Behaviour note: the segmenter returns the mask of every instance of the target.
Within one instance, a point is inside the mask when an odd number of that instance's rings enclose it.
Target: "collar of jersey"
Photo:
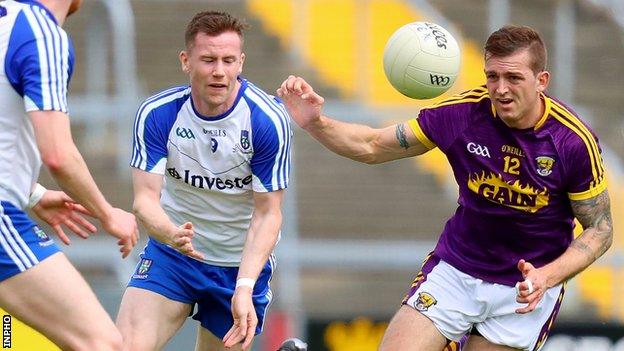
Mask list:
[[[551,108],[552,104],[550,98],[548,97],[542,92],[541,94],[540,92],[540,100],[541,98],[543,102],[544,100],[544,112],[542,116],[539,121],[535,124],[534,130],[537,130],[543,126],[551,112]]]
[[[46,12],[48,16],[54,23],[58,25],[58,23],[55,17],[51,11],[45,6],[39,2],[35,0],[15,0],[16,2],[28,4],[37,6],[41,8]]]
[[[544,102],[545,106],[543,115],[540,118],[536,124],[533,128],[529,128],[527,129],[537,130],[543,126],[551,112],[551,106],[552,104],[550,98],[547,96],[542,92],[540,92],[540,99]],[[490,100],[490,105],[492,114],[494,118],[498,118],[496,110],[494,105]]]
[[[229,116],[230,114],[238,104],[238,103],[247,87],[247,80],[239,76],[237,79],[240,82],[241,86],[233,103],[231,107],[225,112],[219,115],[215,116],[204,116],[197,111],[192,98],[192,93],[190,97],[191,105],[196,116],[202,120],[210,122],[220,120],[225,118]]]

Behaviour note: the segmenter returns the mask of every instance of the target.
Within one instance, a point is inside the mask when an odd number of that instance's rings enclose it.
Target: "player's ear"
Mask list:
[[[238,75],[240,75],[242,72],[244,62],[245,58],[245,54],[243,53],[241,53],[240,64],[238,71]]]
[[[78,10],[81,7],[83,0],[72,0],[72,1],[68,10],[67,17],[68,17]]]
[[[550,77],[550,73],[548,71],[544,70],[544,71],[539,72],[537,76],[537,91],[541,93],[542,92],[544,92],[547,88],[549,84]]]
[[[181,64],[181,68],[184,73],[188,74],[190,71],[188,64],[188,53],[184,50],[182,50],[179,54],[179,59]]]

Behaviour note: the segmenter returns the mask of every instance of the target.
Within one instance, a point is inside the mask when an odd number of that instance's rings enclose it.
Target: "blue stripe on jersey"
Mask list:
[[[140,150],[141,142],[138,137],[139,135],[138,130],[141,119],[139,118],[143,113],[146,107],[149,106],[153,102],[159,99],[181,91],[184,87],[177,86],[165,90],[158,93],[146,99],[139,108],[135,117],[134,126],[133,151],[131,162],[133,166],[137,163],[140,164],[144,159],[141,153],[141,148]]]
[[[33,12],[44,34],[44,41],[45,43],[48,61],[48,83],[50,87],[52,108],[55,110],[59,110],[60,104],[58,90],[58,79],[56,79],[59,70],[58,69],[59,52],[57,52],[57,42],[58,42],[54,36],[54,32],[50,26],[50,24],[38,9],[32,8]]]
[[[290,151],[293,133],[291,129],[289,116],[287,111],[281,100],[277,97],[273,97],[282,112],[286,116],[286,128],[287,152],[285,149],[286,157],[285,166],[283,170],[283,176],[287,183],[288,183],[290,172],[291,153]]]
[[[254,109],[251,116],[252,135],[252,139],[254,153],[250,163],[251,171],[262,183],[263,187],[269,191],[280,189],[275,183],[276,176],[273,171],[276,165],[276,155],[280,153],[278,130],[261,110]]]
[[[290,153],[290,138],[288,116],[280,107],[278,102],[249,82],[249,87],[246,99],[250,104],[259,107],[252,110],[251,120],[252,124],[252,135],[254,147],[254,154],[251,161],[252,173],[258,177],[268,191],[273,191],[286,188],[288,184],[288,165]]]
[[[136,162],[142,162],[142,158],[139,147],[140,145],[137,132],[140,120],[141,119],[137,117],[142,114],[146,106],[160,98],[171,95],[172,93],[176,93],[180,91],[183,87],[177,86],[165,90],[158,93],[146,99],[146,101],[140,106],[135,118],[134,125],[133,151],[133,156],[131,162],[132,165]]]
[[[73,49],[65,32],[57,26],[54,18],[50,16],[46,9],[37,6],[26,7],[18,14],[10,36],[5,61],[5,71],[12,86],[19,95],[26,98],[28,111],[33,109],[67,111],[66,95],[68,82],[73,68]]]
[[[57,89],[55,91],[57,95],[57,100],[60,109],[67,111],[67,104],[66,99],[67,87],[69,80],[67,73],[68,72],[69,48],[68,38],[65,32],[60,27],[49,21],[46,21],[52,34],[54,47],[55,66],[56,72],[50,75],[55,79]],[[40,8],[39,13],[42,20],[46,15],[45,10]]]
[[[17,15],[13,29],[10,35],[4,65],[4,69],[8,80],[14,89],[20,96],[24,97],[24,83],[22,85],[20,68],[30,73],[29,77],[36,77],[40,76],[40,66],[38,63],[38,56],[36,44],[35,35],[26,18],[23,12]],[[32,59],[36,60],[35,64],[28,65],[27,59]]]
[[[190,90],[188,86],[183,86],[167,90],[147,99],[138,110],[135,121],[133,154],[131,164],[132,166],[149,172],[153,170],[160,160],[167,157],[167,144],[170,131],[177,117],[178,112],[186,101],[190,96]]]
[[[282,134],[282,140],[284,141],[285,147],[282,148],[278,159],[283,161],[278,164],[278,173],[281,180],[278,185],[279,189],[287,187],[289,173],[290,161],[290,153],[291,133],[288,113],[286,112],[285,108],[277,98],[270,96],[260,89],[251,83],[248,84],[267,104],[277,115],[279,118]]]

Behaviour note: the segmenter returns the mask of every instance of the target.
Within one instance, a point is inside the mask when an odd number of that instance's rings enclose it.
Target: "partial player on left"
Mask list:
[[[49,224],[64,243],[69,243],[69,239],[61,227],[62,224],[80,236],[85,237],[96,229],[81,214],[87,214],[99,220],[102,227],[117,239],[123,258],[128,255],[138,240],[138,229],[133,215],[110,205],[99,190],[72,139],[67,112],[67,86],[73,70],[74,56],[70,38],[61,27],[68,15],[79,7],[81,1],[71,0],[0,1],[0,107],[0,164],[11,165],[0,170],[0,307],[43,334],[62,349],[81,350],[120,350],[121,336],[85,281],[55,244],[25,212],[29,204],[37,216]],[[36,183],[42,163],[46,166],[64,192],[47,191]]]

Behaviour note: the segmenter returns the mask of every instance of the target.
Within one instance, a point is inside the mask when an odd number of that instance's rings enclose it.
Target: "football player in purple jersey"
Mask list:
[[[465,335],[469,336],[464,350],[537,350],[542,346],[555,319],[563,297],[563,284],[590,265],[610,247],[613,235],[609,196],[597,137],[569,106],[546,93],[551,75],[546,69],[547,52],[539,33],[525,26],[505,26],[490,35],[485,45],[485,84],[422,109],[417,118],[382,129],[337,121],[322,114],[323,100],[303,78],[289,76],[278,90],[292,118],[311,135],[333,152],[360,162],[375,164],[422,154],[437,147],[447,156],[459,186],[458,208],[446,225],[433,252],[428,256],[400,308],[389,325],[380,348],[384,351],[441,351],[451,341],[458,341]],[[583,227],[583,232],[575,239],[573,235],[575,217]]]

